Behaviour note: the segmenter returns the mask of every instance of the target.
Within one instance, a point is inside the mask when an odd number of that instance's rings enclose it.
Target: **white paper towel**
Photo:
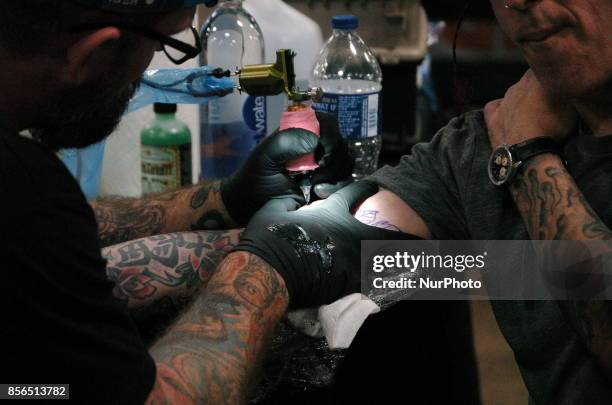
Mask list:
[[[325,337],[327,341],[328,345],[331,349],[345,349],[349,347],[361,327],[369,315],[380,312],[380,307],[372,301],[362,294],[357,293],[345,297],[329,305],[323,306],[317,309],[311,309],[295,311],[288,314],[287,318],[294,327],[301,332],[313,337]]]

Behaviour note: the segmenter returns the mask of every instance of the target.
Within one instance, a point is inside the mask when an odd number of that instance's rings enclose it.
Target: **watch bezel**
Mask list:
[[[496,148],[491,155],[489,160],[488,171],[489,178],[495,186],[503,186],[510,183],[514,177],[516,173],[517,169],[516,167],[518,162],[515,161],[515,158],[510,146],[505,144]],[[505,156],[509,158],[508,173],[505,178],[501,180],[494,175],[494,169],[500,169],[500,165],[495,162],[496,157],[501,153],[499,152],[503,152]]]

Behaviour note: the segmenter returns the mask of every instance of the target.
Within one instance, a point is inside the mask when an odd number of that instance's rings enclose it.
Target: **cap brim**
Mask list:
[[[138,0],[131,2],[118,2],[115,0],[75,0],[84,5],[114,13],[123,14],[143,14],[162,13],[195,6],[202,4],[211,7],[217,4],[218,0]]]

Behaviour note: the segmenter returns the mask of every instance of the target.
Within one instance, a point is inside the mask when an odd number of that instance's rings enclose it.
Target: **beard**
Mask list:
[[[100,142],[110,135],[117,127],[130,101],[140,84],[140,79],[127,85],[120,75],[111,73],[104,78],[59,91],[50,99],[45,100],[44,107],[40,113],[37,125],[30,130],[34,138],[53,150],[58,150],[72,148],[83,148]]]

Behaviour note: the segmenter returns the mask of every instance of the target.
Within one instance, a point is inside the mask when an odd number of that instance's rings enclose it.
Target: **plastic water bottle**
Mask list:
[[[254,97],[237,93],[212,101],[201,107],[201,145],[202,167],[201,178],[206,179],[215,179],[228,177],[239,169],[251,152],[267,135],[266,108],[266,97]],[[241,68],[246,65],[259,64],[264,63],[264,54],[265,50],[263,35],[259,26],[255,20],[243,7],[243,0],[222,0],[218,6],[202,27],[202,41],[205,51],[202,55],[201,64],[230,69]]]
[[[296,86],[302,90],[309,89],[312,76],[312,69],[323,45],[323,36],[320,26],[313,20],[283,0],[245,0],[244,7],[259,23],[265,38],[266,63],[275,62],[277,49],[291,49],[297,54],[294,60]],[[287,96],[282,94],[277,96],[267,97],[268,121],[268,135],[279,128],[281,116],[287,110],[288,104]]]
[[[381,106],[382,74],[380,66],[375,56],[362,39],[356,32],[359,22],[357,16],[345,15],[332,17],[333,34],[324,46],[315,65],[313,73],[313,85],[323,89],[324,96],[322,101],[314,105],[315,110],[329,113],[337,116],[343,137],[349,142],[349,148],[356,161],[353,177],[358,180],[377,171],[379,157],[382,145],[382,115]]]

